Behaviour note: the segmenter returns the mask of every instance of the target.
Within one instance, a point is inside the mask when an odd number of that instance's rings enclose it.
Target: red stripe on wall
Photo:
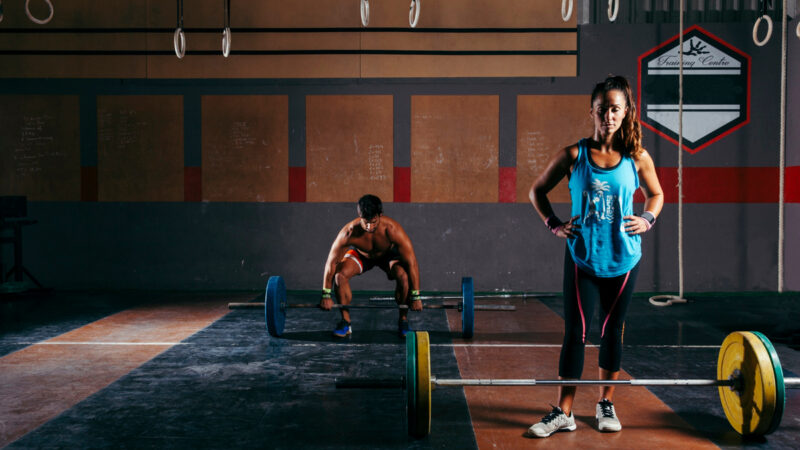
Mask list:
[[[778,202],[779,182],[779,169],[775,167],[692,167],[683,169],[683,185],[684,203],[774,203]],[[677,168],[663,168],[657,168],[658,177],[665,195],[665,203],[678,203],[678,179]],[[786,169],[785,202],[800,202],[800,167],[791,167]],[[644,198],[640,191],[636,193],[635,201],[642,202]]]
[[[785,203],[800,203],[800,166],[796,166],[792,167],[787,167],[785,171],[785,180],[784,199]]]
[[[406,203],[410,202],[410,195],[411,181],[410,177],[411,171],[410,167],[394,167],[393,178],[394,178],[393,185],[393,202],[402,202]]]
[[[90,202],[94,202],[98,201],[98,175],[96,166],[81,166],[81,201]]]
[[[306,167],[289,167],[289,202],[306,202]]]
[[[184,201],[191,202],[198,202],[202,200],[202,172],[200,167],[184,167]]]
[[[516,203],[516,167],[499,167],[499,192],[498,201],[501,203]]]

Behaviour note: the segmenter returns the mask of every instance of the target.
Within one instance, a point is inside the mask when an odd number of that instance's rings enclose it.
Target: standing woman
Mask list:
[[[530,190],[530,201],[552,233],[567,240],[563,277],[565,332],[559,363],[559,379],[580,379],[583,371],[585,341],[596,305],[600,305],[599,318],[601,341],[599,360],[599,379],[618,380],[621,358],[623,326],[627,307],[631,299],[641,256],[641,235],[652,227],[663,206],[663,195],[652,158],[641,145],[641,126],[629,82],[624,77],[616,76],[596,85],[591,96],[591,114],[594,125],[593,135],[558,151]],[[559,430],[572,431],[576,429],[572,408],[576,386],[560,386],[558,405],[539,422],[531,426],[525,434],[530,437],[546,437]],[[596,411],[599,431],[619,431],[621,427],[612,402],[614,386],[601,386]],[[555,216],[547,195],[566,175],[568,179],[572,206],[570,219],[564,223]],[[641,187],[645,197],[644,213],[635,216],[633,209],[634,192]]]

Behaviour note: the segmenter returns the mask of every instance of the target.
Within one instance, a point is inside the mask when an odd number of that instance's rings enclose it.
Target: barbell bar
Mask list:
[[[723,410],[731,426],[740,434],[746,436],[763,436],[776,430],[780,424],[785,408],[785,388],[800,388],[800,378],[784,378],[781,363],[774,348],[766,336],[758,332],[737,331],[729,334],[722,343],[718,357],[716,379],[642,379],[620,380],[547,380],[525,379],[440,379],[432,375],[430,369],[430,345],[428,332],[409,333],[406,337],[406,374],[399,380],[373,380],[351,379],[336,380],[336,388],[403,388],[406,392],[406,410],[409,435],[420,439],[430,433],[431,411],[431,389],[437,386],[569,386],[589,385],[610,386],[684,386],[717,387]]]
[[[352,309],[386,309],[390,308],[405,309],[409,309],[409,305],[374,305],[352,304],[347,305],[337,304],[333,304],[331,309],[341,309],[345,310]],[[257,309],[264,308],[264,303],[258,302],[232,302],[227,304],[229,309]],[[515,305],[474,305],[474,310],[499,311],[516,311]],[[424,309],[457,309],[461,312],[463,305],[460,303],[452,303],[448,304],[429,304],[424,306]],[[287,303],[284,308],[311,308],[315,309],[319,308],[319,303],[309,303],[291,304]]]
[[[476,299],[501,299],[520,298],[524,299],[533,298],[552,298],[558,296],[555,294],[544,294],[524,292],[515,293],[509,292],[510,293],[486,294],[477,294],[472,297]],[[461,299],[463,296],[449,295],[424,295],[419,297],[422,300],[440,300]],[[369,301],[388,301],[396,299],[392,296],[374,296],[369,298]]]
[[[267,283],[264,302],[229,303],[228,308],[233,309],[256,308],[264,308],[266,327],[269,334],[274,337],[279,337],[283,334],[287,310],[291,308],[317,308],[318,304],[287,304],[285,282],[281,276],[271,276]],[[512,305],[474,305],[474,283],[472,277],[462,277],[462,291],[461,302],[456,304],[426,305],[425,308],[434,309],[458,309],[462,316],[462,337],[471,338],[474,334],[474,310],[505,311],[513,311],[517,309]],[[408,309],[408,305],[366,305],[352,304],[348,305],[334,304],[333,308],[346,309],[384,309],[389,307],[393,308]]]
[[[721,380],[699,379],[642,379],[620,380],[560,380],[512,379],[441,379],[431,376],[430,383],[435,386],[542,386],[551,385],[562,386],[566,385],[571,386],[593,385],[606,386],[626,385],[641,386],[721,386],[738,387],[738,379]]]

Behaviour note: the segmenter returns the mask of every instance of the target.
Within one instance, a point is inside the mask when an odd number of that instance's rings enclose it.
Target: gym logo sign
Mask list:
[[[683,147],[691,153],[695,153],[749,122],[750,108],[750,57],[746,54],[697,26],[693,26],[684,31],[683,52]],[[679,133],[679,35],[640,56],[638,62],[639,87],[638,104],[643,125],[677,145]]]

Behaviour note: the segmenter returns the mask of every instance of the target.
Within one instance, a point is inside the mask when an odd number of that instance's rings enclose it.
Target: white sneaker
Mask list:
[[[574,431],[576,427],[573,413],[571,413],[569,417],[565,415],[563,411],[558,407],[553,407],[552,411],[545,416],[542,421],[533,425],[526,431],[525,436],[528,437],[547,437],[558,431]]]
[[[616,415],[614,406],[612,402],[606,399],[602,399],[596,406],[596,416],[599,431],[606,431],[613,432],[620,431],[622,427],[620,422]]]

